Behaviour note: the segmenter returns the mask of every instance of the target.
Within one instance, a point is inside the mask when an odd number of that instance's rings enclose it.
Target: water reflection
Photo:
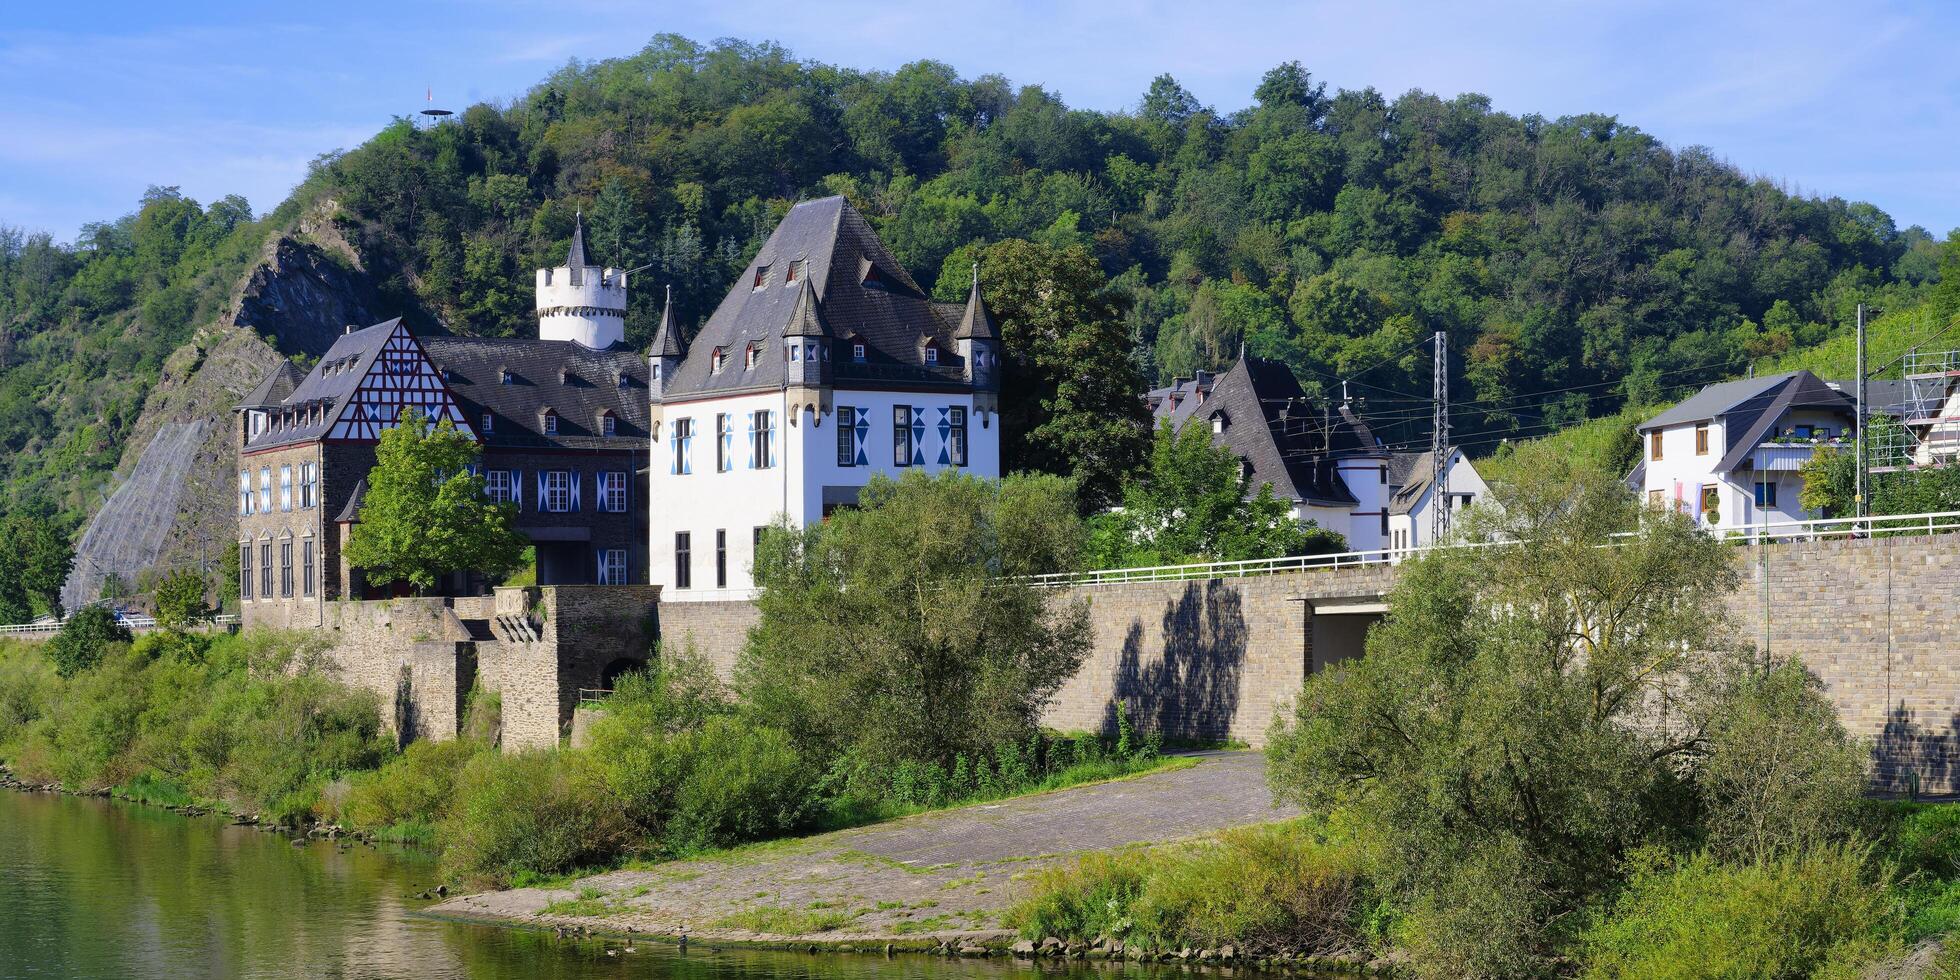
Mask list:
[[[547,978],[661,977],[676,980],[967,980],[1044,975],[1168,975],[1169,971],[1110,964],[1046,964],[1036,967],[1005,961],[949,960],[930,956],[818,955],[752,950],[709,951],[697,943],[686,955],[665,944],[638,943],[629,954],[618,941],[564,941],[542,932],[443,922],[415,914],[424,903],[408,897],[433,882],[432,862],[409,851],[316,843],[295,848],[280,836],[149,808],[101,800],[0,792],[0,978],[332,977],[337,978]]]

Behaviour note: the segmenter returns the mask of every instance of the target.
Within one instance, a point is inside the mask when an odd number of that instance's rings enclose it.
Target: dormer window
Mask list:
[[[924,349],[924,359],[927,366],[936,366],[939,362],[939,352],[936,347],[929,345]]]
[[[1230,423],[1229,415],[1223,412],[1218,412],[1212,416],[1211,420],[1212,432],[1215,434],[1223,434],[1228,427]]]
[[[454,371],[446,367],[442,367],[441,372],[442,380],[446,383],[453,383],[455,379]]]
[[[854,362],[863,364],[866,360],[866,347],[864,343],[860,342],[854,342],[852,346],[852,357]]]
[[[715,347],[711,352],[711,373],[718,374],[722,371],[723,363],[723,350],[719,347]]]
[[[866,270],[861,281],[863,286],[874,288],[884,288],[885,282],[875,265],[870,265]]]
[[[620,373],[617,378],[617,388],[624,390],[630,387],[630,377],[624,373]]]
[[[542,415],[542,427],[545,435],[556,435],[558,431],[558,417],[554,410],[547,408]]]
[[[791,286],[798,282],[803,272],[805,260],[800,259],[791,262],[787,268],[785,286]]]
[[[510,385],[514,383],[514,375],[512,371],[507,368],[501,368],[499,374],[500,384],[506,385]]]
[[[749,370],[753,369],[758,361],[760,348],[758,344],[752,343],[745,350],[744,370]]]
[[[481,415],[481,421],[480,430],[485,433],[491,433],[494,429],[494,416],[490,413],[486,412]]]
[[[766,286],[770,267],[766,265],[762,265],[757,267],[752,286],[753,289],[760,290]]]
[[[604,413],[601,419],[601,431],[603,436],[608,437],[614,437],[617,433],[617,418],[609,411]]]

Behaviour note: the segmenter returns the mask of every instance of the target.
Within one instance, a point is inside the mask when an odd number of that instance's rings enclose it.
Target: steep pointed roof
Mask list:
[[[998,335],[991,317],[984,304],[979,287],[976,262],[973,267],[973,275],[969,294],[959,326],[953,335],[955,339],[973,339],[998,340]]]
[[[820,304],[810,277],[806,275],[802,280],[802,285],[789,321],[782,334],[787,337],[828,337],[833,336],[822,315]]]
[[[775,388],[784,382],[789,365],[784,358],[763,357],[752,367],[713,372],[712,349],[740,350],[750,343],[773,344],[807,326],[791,326],[803,305],[803,282],[787,277],[793,264],[813,294],[827,335],[867,345],[863,363],[848,357],[832,358],[834,384],[841,389],[922,385],[971,390],[958,359],[941,356],[931,365],[924,361],[922,338],[942,353],[952,351],[956,317],[941,313],[875,234],[869,223],[840,196],[799,203],[789,210],[688,347],[688,356],[665,382],[666,401]]]
[[[1280,363],[1243,355],[1237,364],[1214,381],[1209,396],[1178,419],[1173,415],[1174,425],[1197,424],[1220,429],[1213,442],[1227,446],[1251,466],[1251,487],[1270,484],[1280,499],[1339,505],[1356,503],[1337,471],[1337,461],[1347,447],[1360,445],[1364,437],[1347,418],[1331,417],[1314,406],[1289,368]],[[1217,426],[1212,419],[1222,415]]]
[[[575,286],[582,285],[582,271],[587,265],[583,235],[582,212],[575,212],[575,225],[566,263],[569,269],[569,284]]]
[[[666,299],[662,314],[652,345],[652,356],[658,358],[685,357],[686,344],[681,331],[674,318],[671,295],[671,284],[666,289]]]
[[[282,360],[235,408],[240,409],[267,408],[280,405],[298,386],[306,375],[290,360]]]

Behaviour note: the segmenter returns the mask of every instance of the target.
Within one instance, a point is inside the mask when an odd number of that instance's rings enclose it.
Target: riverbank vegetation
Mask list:
[[[760,623],[731,686],[685,650],[662,651],[648,671],[621,678],[583,748],[505,754],[498,746],[500,704],[494,694],[474,694],[457,739],[398,746],[385,732],[375,697],[336,684],[324,670],[324,634],[259,631],[234,636],[166,629],[133,638],[105,614],[77,615],[53,642],[0,645],[0,758],[24,780],[172,802],[205,801],[287,824],[317,820],[442,850],[448,874],[475,882],[508,883],[634,860],[660,860],[749,842],[1140,772],[1162,764],[1158,741],[1117,710],[1109,735],[1045,733],[1036,723],[1045,700],[1079,666],[1088,644],[1085,610],[1011,577],[1070,567],[1083,534],[1070,483],[1050,476],[999,480],[913,473],[901,481],[874,480],[857,508],[804,531],[777,528],[766,534]]]
[[[1520,977],[1583,972],[1590,977],[1850,976],[1950,927],[1960,887],[1960,809],[1864,801],[1866,748],[1848,737],[1815,678],[1798,662],[1767,662],[1738,638],[1724,603],[1735,576],[1731,555],[1677,515],[1649,512],[1608,473],[1585,468],[1540,447],[1525,447],[1519,461],[1535,478],[1493,487],[1498,505],[1465,515],[1466,534],[1493,547],[1433,554],[1407,563],[1363,657],[1315,675],[1269,736],[1269,777],[1275,792],[1317,815],[1310,820],[1208,843],[1094,858],[1045,876],[1014,918],[1030,938],[1111,939],[1155,949],[1236,945],[1241,955],[1285,952],[1405,957],[1423,977]],[[1259,847],[1302,870],[1274,881],[1249,873],[1245,853]]]

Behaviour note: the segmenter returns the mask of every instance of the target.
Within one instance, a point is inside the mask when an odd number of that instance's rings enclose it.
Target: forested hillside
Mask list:
[[[798,197],[844,192],[873,220],[899,257],[941,298],[958,298],[979,245],[1013,238],[1088,251],[1107,277],[1134,348],[1084,356],[1131,356],[1155,380],[1225,365],[1240,347],[1290,363],[1311,389],[1347,380],[1390,439],[1426,438],[1430,331],[1448,332],[1459,434],[1474,448],[1647,402],[1825,340],[1844,329],[1856,301],[1904,308],[1939,278],[1940,245],[1867,204],[1798,196],[1740,173],[1706,149],[1674,150],[1610,116],[1518,117],[1494,111],[1486,98],[1328,88],[1296,63],[1272,68],[1242,112],[1214,112],[1165,75],[1127,113],[1071,110],[1059,94],[921,61],[889,75],[802,61],[775,45],[702,44],[663,35],[633,57],[568,65],[507,106],[479,104],[433,130],[397,122],[357,149],[323,156],[295,196],[262,223],[235,197],[206,207],[159,189],[132,216],[88,229],[73,247],[0,234],[0,508],[54,512],[72,524],[94,500],[164,359],[199,327],[226,322],[226,304],[269,233],[325,206],[377,281],[383,305],[457,332],[504,336],[533,330],[531,269],[559,256],[580,209],[601,262],[652,268],[638,278],[628,337],[644,344],[668,283],[687,324],[703,319],[780,214]]]

